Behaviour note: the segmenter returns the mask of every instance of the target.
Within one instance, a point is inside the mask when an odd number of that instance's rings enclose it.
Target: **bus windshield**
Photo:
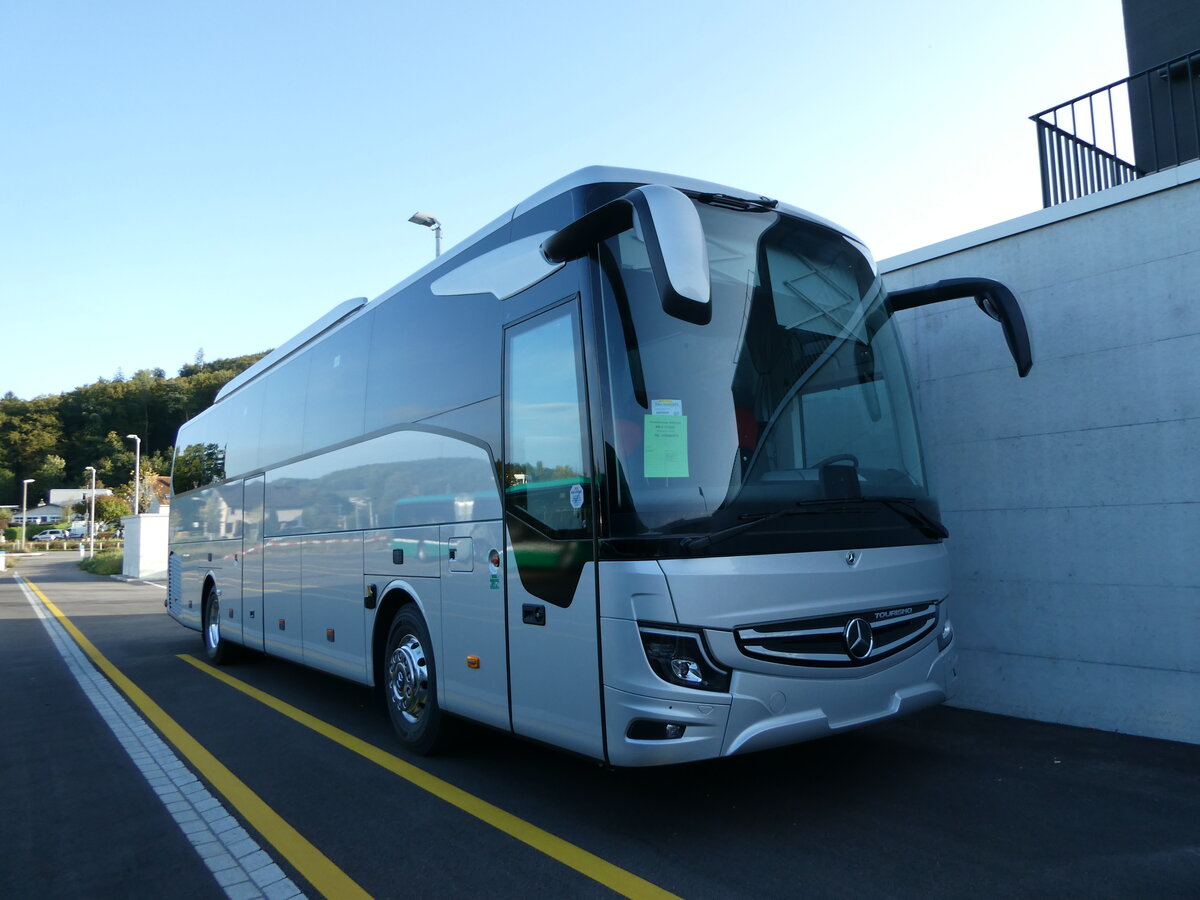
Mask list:
[[[882,284],[864,251],[853,241],[828,227],[765,209],[739,209],[697,202],[707,241],[712,289],[712,321],[698,326],[666,315],[658,302],[646,250],[634,229],[617,235],[599,247],[606,370],[606,538],[674,538],[676,545],[697,547],[728,539],[745,546],[719,548],[723,552],[770,552],[928,542],[945,536],[929,493],[905,362]]]

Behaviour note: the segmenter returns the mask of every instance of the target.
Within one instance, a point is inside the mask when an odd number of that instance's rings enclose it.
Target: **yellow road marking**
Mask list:
[[[97,667],[189,762],[286,860],[324,896],[330,898],[369,898],[370,895],[292,827],[103,655],[36,585],[26,579],[26,583]]]
[[[622,895],[635,900],[680,900],[677,896],[611,863],[409,763],[377,747],[186,654],[180,654],[178,658],[278,712],[401,777],[418,787]]]

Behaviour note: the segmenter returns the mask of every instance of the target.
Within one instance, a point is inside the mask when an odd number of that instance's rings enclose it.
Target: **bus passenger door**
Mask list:
[[[259,475],[245,480],[243,520],[243,542],[241,559],[242,585],[242,632],[245,645],[256,650],[263,650],[263,551],[264,547],[263,524],[265,475]]]
[[[590,459],[578,303],[576,299],[505,329],[505,385],[504,492],[507,554],[505,572],[512,724],[514,732],[603,760],[598,622],[593,555],[594,518]]]

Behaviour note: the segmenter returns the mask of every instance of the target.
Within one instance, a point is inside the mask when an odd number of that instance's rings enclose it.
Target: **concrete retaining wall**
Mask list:
[[[952,538],[955,619],[962,655],[957,705],[1011,715],[1200,743],[1200,162],[881,263],[889,287],[896,289],[956,276],[977,275],[1003,280],[1019,293],[1032,336],[1035,363],[1029,378],[1018,380],[998,328],[967,299],[902,313],[933,479]]]

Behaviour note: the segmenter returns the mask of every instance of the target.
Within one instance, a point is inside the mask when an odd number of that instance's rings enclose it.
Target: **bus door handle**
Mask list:
[[[543,626],[546,624],[545,606],[538,604],[523,604],[522,608],[523,618],[523,623],[532,625]]]
[[[469,537],[457,537],[449,539],[447,555],[449,572],[472,572],[474,568],[473,539]]]

